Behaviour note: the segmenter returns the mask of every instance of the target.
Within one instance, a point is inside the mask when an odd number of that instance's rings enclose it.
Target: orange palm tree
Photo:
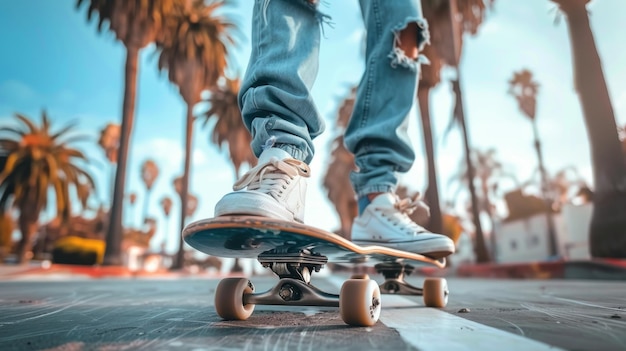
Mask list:
[[[586,7],[590,0],[550,0],[558,5],[567,18],[573,58],[575,84],[581,104],[590,142],[594,177],[594,206],[590,229],[590,247],[592,256],[597,257],[622,258],[626,257],[626,190],[626,165],[616,129],[615,117],[601,62],[592,32]]]
[[[17,251],[19,263],[26,263],[38,227],[39,215],[49,204],[49,189],[55,193],[57,217],[66,222],[70,219],[72,201],[69,190],[74,189],[80,203],[84,208],[95,186],[92,177],[78,164],[82,161],[88,161],[81,151],[68,146],[77,137],[67,136],[74,125],[70,125],[53,133],[48,115],[43,111],[40,126],[36,125],[26,116],[15,114],[22,126],[0,128],[1,131],[12,135],[0,138],[0,158],[4,158],[4,166],[0,175],[0,215],[3,216],[11,204],[19,211],[18,226],[22,234]]]
[[[177,86],[182,97],[187,105],[184,172],[182,177],[180,197],[182,206],[180,220],[181,233],[185,223],[189,191],[189,180],[191,161],[191,149],[193,134],[193,108],[201,99],[201,92],[216,85],[219,78],[223,75],[227,65],[228,45],[235,44],[230,33],[234,26],[228,19],[217,14],[227,2],[223,0],[215,0],[206,4],[201,0],[187,0],[177,2],[172,14],[166,18],[166,24],[163,37],[157,43],[160,53],[158,65],[160,71],[167,70],[170,81]],[[184,259],[182,236],[179,240],[179,249],[172,269],[182,269]]]
[[[125,188],[126,171],[130,138],[134,122],[135,103],[137,84],[138,62],[139,54],[142,48],[155,41],[161,32],[164,16],[172,11],[174,0],[77,0],[77,7],[88,2],[87,19],[91,20],[94,14],[98,14],[98,30],[101,31],[104,22],[109,22],[109,28],[126,49],[125,78],[125,85],[119,147],[113,197],[111,208],[110,221],[106,237],[106,249],[103,264],[108,265],[122,265],[121,246],[123,231],[122,226],[123,200]]]
[[[252,167],[256,165],[257,159],[251,149],[250,144],[252,139],[251,135],[244,125],[241,112],[238,106],[237,96],[240,88],[240,80],[224,78],[223,83],[212,89],[207,101],[211,107],[203,114],[205,127],[213,116],[217,119],[213,128],[212,136],[211,140],[221,148],[224,142],[228,143],[230,158],[235,169],[235,176],[238,180],[241,165],[245,163]]]

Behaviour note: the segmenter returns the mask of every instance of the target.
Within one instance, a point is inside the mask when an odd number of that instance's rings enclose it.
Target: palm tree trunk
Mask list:
[[[144,204],[143,209],[143,215],[142,213],[144,224],[147,218],[150,194],[151,194],[151,189],[146,189]]]
[[[106,247],[103,262],[104,265],[123,265],[121,249],[123,230],[122,224],[125,186],[126,173],[128,153],[134,120],[138,67],[138,60],[140,48],[136,47],[127,47],[127,54],[125,68],[125,87],[123,105],[121,129],[120,141],[113,194],[113,198],[110,210],[110,224],[108,227],[106,238]]]
[[[429,230],[436,233],[441,233],[443,228],[442,220],[442,216],[439,199],[437,173],[435,160],[434,141],[432,133],[429,100],[431,87],[429,86],[420,84],[418,88],[418,97],[423,133],[423,139],[427,156],[428,178],[428,186],[424,197],[430,209],[430,217],[428,227]]]
[[[589,0],[553,0],[558,3],[567,17],[573,57],[575,83],[582,107],[591,148],[595,192],[593,200],[594,208],[590,226],[590,254],[595,257],[622,258],[626,257],[626,166],[617,133],[615,118],[599,55],[590,26],[586,5]]]
[[[536,121],[536,119],[531,119],[533,130],[535,147],[538,159],[541,182],[541,190],[544,201],[546,205],[546,221],[548,232],[548,239],[550,256],[555,257],[559,254],[558,249],[556,232],[552,212],[552,203],[553,205],[552,193],[549,188],[548,177],[544,164]]]
[[[475,246],[474,248],[477,262],[481,263],[488,262],[491,260],[489,253],[486,247],[485,239],[480,220],[480,215],[479,204],[474,183],[475,175],[474,168],[472,164],[470,142],[465,119],[460,78],[460,71],[457,67],[457,80],[452,82],[454,91],[456,96],[456,106],[455,110],[461,129],[463,137],[464,149],[468,175],[468,183],[472,207],[472,214],[475,227]]]
[[[19,264],[25,264],[29,262],[28,253],[31,250],[34,237],[37,231],[38,224],[37,217],[30,214],[28,210],[20,211],[18,221],[21,234],[21,238],[18,244],[17,251],[17,258]]]
[[[182,187],[180,195],[181,203],[180,230],[178,234],[179,240],[179,245],[174,264],[172,265],[172,269],[182,269],[184,265],[184,243],[181,235],[186,223],[187,213],[187,206],[189,190],[190,165],[191,161],[193,129],[193,105],[189,103],[187,107],[186,128],[185,151],[184,173],[182,179]]]

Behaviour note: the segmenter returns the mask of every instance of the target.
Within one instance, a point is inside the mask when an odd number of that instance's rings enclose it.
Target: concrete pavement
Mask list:
[[[383,296],[383,311],[380,322],[370,329],[345,326],[334,308],[268,306],[258,306],[248,321],[224,321],[214,312],[213,295],[218,278],[190,276],[164,279],[111,278],[89,279],[50,279],[12,280],[0,282],[0,346],[2,350],[110,350],[140,349],[153,350],[227,350],[231,349],[266,350],[317,349],[342,350],[525,350],[562,349],[573,350],[626,350],[626,282],[587,280],[562,280],[448,279],[451,292],[448,307],[441,309],[424,308],[419,297]],[[336,292],[347,274],[333,274],[325,276],[314,276],[314,284],[329,292]],[[276,281],[271,275],[251,277],[258,291],[269,289]],[[424,277],[414,276],[408,279],[418,285]]]

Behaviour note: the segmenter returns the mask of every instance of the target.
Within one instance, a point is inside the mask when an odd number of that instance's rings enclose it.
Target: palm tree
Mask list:
[[[211,107],[203,114],[204,120],[203,126],[206,126],[213,116],[217,119],[213,129],[211,141],[221,148],[224,142],[228,143],[230,158],[235,169],[235,176],[238,180],[241,165],[246,163],[252,168],[256,165],[257,159],[251,149],[250,144],[252,139],[251,135],[244,125],[240,109],[239,110],[237,97],[240,87],[240,80],[224,78],[223,83],[211,89],[207,102]]]
[[[340,223],[340,228],[335,232],[345,238],[350,239],[353,220],[358,215],[358,207],[354,190],[350,181],[350,173],[357,169],[354,160],[354,155],[345,148],[343,134],[353,112],[357,87],[352,87],[348,95],[341,104],[336,115],[335,128],[337,135],[331,144],[331,158],[324,177],[323,184],[327,191],[328,199],[332,202],[339,217]]]
[[[100,135],[98,141],[98,145],[103,149],[106,158],[111,166],[111,177],[109,185],[111,186],[111,191],[113,191],[115,178],[115,174],[116,168],[113,166],[117,163],[120,141],[121,125],[113,123],[109,123],[100,131]]]
[[[165,246],[167,242],[168,234],[170,227],[169,223],[171,210],[173,203],[171,198],[167,196],[166,196],[162,198],[161,203],[162,208],[165,215],[166,221],[165,229],[165,233],[163,241],[163,247]]]
[[[515,73],[513,77],[509,82],[509,94],[515,97],[521,110],[531,122],[533,130],[534,142],[538,160],[539,170],[541,178],[541,190],[547,205],[546,218],[547,222],[549,245],[550,254],[554,256],[558,255],[557,242],[556,233],[552,216],[552,206],[553,200],[550,192],[548,178],[543,159],[536,120],[536,97],[538,90],[539,84],[533,80],[533,75],[529,70],[525,69]]]
[[[142,164],[141,173],[142,180],[146,187],[146,192],[144,200],[144,204],[143,213],[144,223],[147,218],[148,207],[150,194],[155,181],[158,177],[159,173],[159,168],[155,161],[148,159]]]
[[[119,148],[121,127],[119,124],[112,123],[108,123],[100,132],[100,136],[98,140],[98,144],[103,150],[108,161],[112,164],[117,163],[118,152]]]
[[[137,194],[136,192],[132,192],[128,194],[128,198],[130,207],[130,211],[131,215],[130,216],[128,226],[129,228],[133,228],[134,226],[135,210],[134,210],[137,199]]]
[[[22,125],[14,127],[1,127],[0,131],[12,135],[0,138],[0,155],[5,159],[4,166],[0,175],[0,215],[4,215],[11,203],[19,211],[18,226],[22,234],[17,251],[19,263],[25,263],[38,227],[40,212],[48,206],[48,196],[51,189],[55,194],[57,216],[64,221],[69,220],[72,207],[72,201],[69,190],[74,189],[77,197],[84,209],[91,193],[95,187],[92,177],[77,163],[87,160],[83,153],[67,145],[78,138],[67,135],[74,126],[70,125],[52,133],[50,120],[44,110],[39,127],[27,117],[19,114],[14,115]]]
[[[434,137],[432,132],[430,112],[430,92],[440,81],[440,72],[442,65],[442,61],[433,46],[428,46],[423,50],[423,54],[427,56],[431,63],[422,67],[422,77],[419,83],[417,94],[418,101],[423,133],[423,141],[426,153],[428,176],[428,182],[424,197],[431,210],[431,215],[428,223],[426,227],[433,232],[441,233],[443,227],[439,196],[437,170],[435,159],[435,151],[434,147],[435,143]]]
[[[591,0],[550,0],[558,5],[567,18],[573,58],[575,86],[579,96],[590,142],[594,175],[594,205],[590,228],[590,249],[592,257],[625,258],[626,253],[626,165],[616,130],[615,117],[598,52],[590,25],[586,6]]]
[[[12,236],[14,228],[14,221],[12,216],[10,212],[6,212],[0,215],[0,264],[2,264],[9,253],[11,249],[12,245]]]
[[[168,70],[169,80],[178,87],[181,95],[187,105],[184,172],[182,179],[180,196],[182,205],[180,220],[181,233],[184,227],[187,210],[188,194],[194,119],[193,108],[201,99],[201,92],[215,85],[226,69],[228,52],[227,45],[234,43],[229,31],[234,25],[225,18],[215,14],[226,4],[223,0],[214,0],[207,5],[201,0],[188,0],[178,3],[172,15],[167,17],[164,38],[156,43],[160,50],[160,54],[158,66],[161,71]],[[179,241],[179,249],[172,269],[182,269],[184,259],[182,236]]]
[[[439,82],[439,70],[444,64],[456,68],[457,74],[456,80],[452,81],[453,92],[456,97],[455,107],[452,120],[459,124],[463,136],[465,157],[469,172],[473,173],[470,155],[470,145],[464,113],[462,98],[459,67],[462,48],[462,37],[465,32],[474,36],[485,18],[487,8],[493,4],[494,0],[465,0],[461,1],[453,0],[444,1],[440,0],[422,0],[424,15],[430,24],[431,38],[434,50],[428,56],[431,62],[432,68],[424,67],[424,75],[427,79],[418,91],[418,99],[423,127],[425,148],[427,153],[429,171],[428,188],[426,192],[426,200],[431,207],[432,217],[431,227],[442,225],[434,159],[435,154],[433,137],[431,130],[431,121],[429,105],[430,89]],[[478,262],[486,262],[490,260],[485,244],[483,231],[478,216],[478,203],[473,183],[469,182],[469,190],[472,201],[472,211],[474,216],[475,232],[475,249]]]
[[[496,241],[496,234],[494,228],[494,216],[495,202],[494,197],[496,197],[500,182],[505,178],[512,179],[515,184],[519,183],[516,177],[507,171],[504,166],[496,157],[496,150],[493,148],[483,151],[476,149],[472,149],[470,155],[474,173],[470,176],[466,161],[462,162],[457,175],[451,178],[448,185],[453,182],[459,182],[465,186],[469,187],[471,183],[477,184],[480,190],[477,194],[478,212],[480,222],[480,214],[485,213],[487,216],[491,225],[491,231],[490,235],[492,252],[491,253],[492,257],[495,257]],[[458,188],[457,192],[452,198],[457,198],[459,191],[463,188]]]
[[[142,48],[155,41],[161,32],[164,16],[172,11],[174,0],[77,0],[77,8],[87,1],[88,5],[87,16],[88,22],[96,12],[99,17],[98,22],[98,30],[101,31],[104,22],[109,22],[109,28],[123,44],[126,49],[125,78],[125,87],[122,114],[120,141],[117,160],[118,164],[116,171],[113,199],[110,212],[110,223],[106,237],[106,249],[103,264],[108,265],[122,265],[121,255],[123,200],[125,189],[126,169],[131,136],[134,120],[135,104],[139,54]]]

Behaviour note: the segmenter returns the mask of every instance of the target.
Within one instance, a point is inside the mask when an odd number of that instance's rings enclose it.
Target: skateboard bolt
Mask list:
[[[281,288],[279,292],[279,296],[285,301],[288,301],[297,300],[299,297],[297,290],[291,285],[290,284],[286,284],[281,287]]]

